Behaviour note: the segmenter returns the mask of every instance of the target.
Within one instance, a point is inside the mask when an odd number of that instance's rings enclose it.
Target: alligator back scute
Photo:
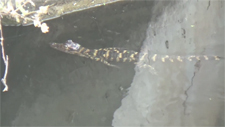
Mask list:
[[[124,62],[136,62],[138,61],[138,57],[139,53],[132,50],[128,50],[123,48],[112,47],[114,48],[110,48],[98,49],[98,56],[102,56],[105,60],[109,61]]]

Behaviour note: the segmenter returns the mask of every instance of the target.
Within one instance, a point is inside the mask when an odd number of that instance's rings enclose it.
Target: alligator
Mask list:
[[[55,49],[69,54],[74,54],[78,55],[82,57],[89,58],[96,61],[99,61],[109,66],[119,68],[119,67],[108,62],[111,62],[109,61],[124,62],[134,62],[135,64],[138,62],[139,58],[139,52],[134,51],[123,48],[117,47],[104,48],[94,49],[89,49],[82,46],[78,43],[71,41],[73,40],[68,40],[64,43],[50,43],[50,46]],[[173,62],[176,60],[180,62],[182,62],[185,60],[191,61],[194,60],[219,60],[223,57],[216,56],[198,55],[199,56],[194,55],[182,56],[176,56],[162,55],[154,54],[149,58],[153,61],[160,60],[163,62],[164,62],[167,60],[171,62]],[[144,54],[141,58],[140,56],[140,60],[143,59],[146,54]]]

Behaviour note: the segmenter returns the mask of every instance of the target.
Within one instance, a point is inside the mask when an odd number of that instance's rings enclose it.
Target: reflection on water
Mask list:
[[[66,54],[52,49],[48,46],[50,42],[64,42],[69,39],[75,40],[84,46],[90,48],[120,47],[124,47],[132,50],[139,51],[145,37],[145,33],[150,17],[150,13],[152,2],[120,2],[108,6],[104,6],[65,16],[58,19],[46,22],[50,28],[50,32],[46,34],[42,34],[39,29],[32,27],[4,27],[5,40],[7,53],[10,60],[8,82],[10,89],[8,93],[2,93],[2,125],[8,126],[11,125],[23,126],[36,125],[50,126],[59,125],[64,126],[68,125],[79,126],[110,126],[113,118],[114,111],[120,106],[120,102],[131,83],[134,75],[134,65],[130,63],[117,63],[122,69],[112,68],[107,66],[99,62],[73,55]]]

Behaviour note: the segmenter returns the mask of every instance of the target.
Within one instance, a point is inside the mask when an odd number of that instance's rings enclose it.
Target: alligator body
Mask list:
[[[123,62],[137,62],[138,60],[139,53],[131,50],[129,50],[122,48],[118,48],[114,47],[110,48],[106,48],[102,49],[103,48],[97,49],[90,49],[83,47],[78,43],[71,41],[73,40],[68,40],[67,42],[63,43],[50,43],[50,46],[53,48],[66,53],[79,55],[79,56],[88,58],[92,59],[96,61],[99,61],[109,66],[117,67],[118,69],[118,66],[114,65],[109,63],[109,61]]]
[[[73,40],[69,40],[64,43],[50,43],[50,46],[55,49],[69,54],[74,54],[84,57],[92,59],[96,61],[99,61],[109,66],[120,68],[117,66],[109,63],[109,61],[124,62],[134,62],[134,63],[138,62],[139,58],[139,53],[135,51],[122,48],[118,48],[114,47],[110,48],[90,49],[83,47],[78,43],[71,41]],[[151,61],[155,61],[160,60],[163,62],[167,61],[174,62],[175,60],[181,62],[182,62],[185,60],[191,61],[194,60],[219,60],[223,57],[213,56],[208,56],[204,55],[198,56],[194,55],[184,56],[173,56],[163,55],[153,54],[150,58]],[[146,54],[145,54],[139,59],[142,60],[145,56]]]

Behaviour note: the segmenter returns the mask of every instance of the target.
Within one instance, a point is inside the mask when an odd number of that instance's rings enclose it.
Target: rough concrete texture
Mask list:
[[[167,62],[164,63],[160,61],[155,62],[146,60],[141,63],[150,64],[155,68],[156,75],[147,69],[145,69],[136,67],[136,73],[127,96],[123,99],[121,107],[114,112],[113,126],[186,126],[224,126],[224,60],[216,61],[202,61]],[[163,55],[167,54],[174,55],[188,55],[192,54],[197,55],[213,55],[224,56],[224,1],[212,1],[185,0],[181,1],[169,2],[162,1],[155,3],[153,11],[154,17],[153,16],[146,33],[147,36],[144,42],[142,53],[148,53],[148,57],[155,53]]]

